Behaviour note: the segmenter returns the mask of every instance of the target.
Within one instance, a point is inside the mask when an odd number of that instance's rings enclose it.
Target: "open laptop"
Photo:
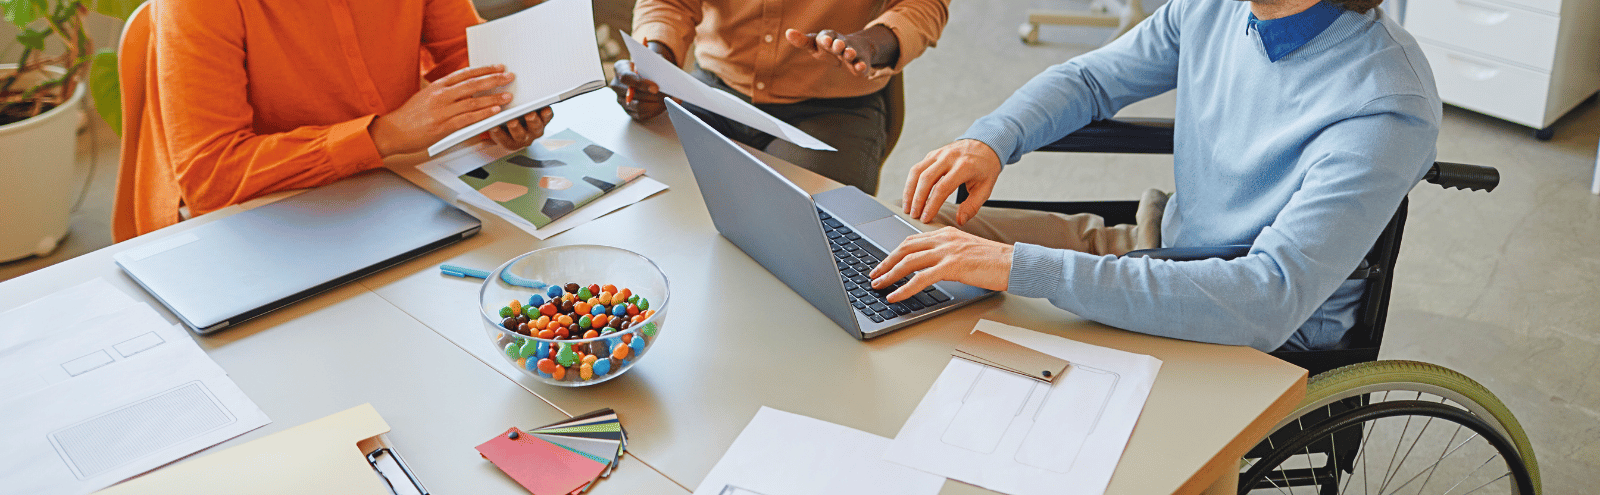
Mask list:
[[[855,187],[843,187],[811,196],[743,148],[719,133],[669,98],[668,111],[714,223],[719,232],[858,340],[875,337],[971,302],[994,292],[954,282],[939,282],[910,299],[890,305],[884,298],[907,280],[903,279],[883,291],[874,291],[866,274],[907,237],[921,232]]]
[[[117,264],[197,333],[209,333],[234,325],[476,234],[482,224],[475,218],[387,170],[378,169],[220,219],[114,255]]]

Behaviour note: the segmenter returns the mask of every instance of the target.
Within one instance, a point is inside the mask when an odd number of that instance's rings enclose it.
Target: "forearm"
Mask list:
[[[367,129],[372,117],[368,116],[328,126],[308,126],[281,133],[257,135],[245,130],[211,136],[203,141],[189,144],[171,142],[176,177],[186,203],[194,214],[201,214],[278,191],[324,185],[356,173],[381,166],[382,161]]]
[[[948,6],[950,0],[892,0],[886,5],[885,12],[867,26],[884,26],[890,30],[896,46],[896,56],[879,65],[891,67],[895,70],[902,70],[908,63],[921,55],[926,49],[935,45],[948,21],[949,15]]]

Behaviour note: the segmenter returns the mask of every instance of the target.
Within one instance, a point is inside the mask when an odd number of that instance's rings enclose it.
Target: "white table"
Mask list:
[[[477,236],[235,328],[198,340],[275,422],[226,445],[308,421],[363,402],[372,402],[393,427],[395,442],[428,486],[440,492],[518,492],[518,488],[470,449],[508,426],[533,426],[602,407],[616,408],[630,432],[630,456],[595,493],[673,493],[695,488],[761,404],[892,437],[942,369],[956,340],[983,318],[1158,357],[1164,365],[1110,487],[1110,493],[1196,492],[1237,467],[1236,459],[1298,401],[1304,390],[1305,372],[1252,349],[1192,343],[1133,334],[1081,320],[1042,301],[1001,295],[878,339],[859,343],[715,232],[669,122],[663,117],[644,125],[633,124],[603,91],[558,104],[551,131],[567,127],[640,163],[671,190],[542,242],[492,216]],[[660,341],[632,371],[602,385],[573,389],[548,386],[526,377],[497,355],[475,313],[477,282],[439,275],[440,262],[490,269],[512,257],[540,247],[584,242],[628,248],[652,259],[665,271],[674,293]],[[0,311],[94,277],[104,277],[136,297],[152,301],[112,264],[111,254],[241,210],[230,208],[0,284]],[[788,165],[780,169],[809,191],[837,185]],[[414,160],[397,160],[391,167],[437,193],[444,189],[410,167]],[[944,493],[986,492],[952,480]]]

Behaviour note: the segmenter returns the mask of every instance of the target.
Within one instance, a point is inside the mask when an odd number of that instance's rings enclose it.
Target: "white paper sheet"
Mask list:
[[[589,0],[551,0],[506,17],[466,28],[470,67],[502,64],[517,77],[502,89],[513,94],[513,100],[495,115],[454,132],[428,148],[431,156],[515,118],[583,93],[604,87],[605,80],[594,32],[592,6]]]
[[[22,494],[83,494],[98,490],[267,424],[269,419],[194,342],[183,327],[169,324],[154,309],[129,297],[97,278],[0,315],[0,413],[0,485]]]
[[[542,240],[588,222],[666,190],[666,185],[647,176],[638,178],[602,195],[591,202],[541,228],[537,227],[522,217],[484,196],[459,179],[460,175],[489,163],[511,151],[495,146],[486,144],[458,151],[419,165],[418,169],[456,194],[454,200],[496,215]]]
[[[901,495],[930,495],[938,493],[944,483],[944,478],[884,461],[881,456],[890,441],[885,438],[835,424],[766,407],[762,407],[695,491],[694,495],[799,495],[824,494]]]
[[[675,97],[799,146],[816,150],[837,151],[834,147],[775,117],[732,95],[701,82],[655,52],[646,47],[623,32],[622,37],[627,45],[637,73],[657,84],[662,93]]]
[[[1053,494],[1103,494],[1135,426],[1162,363],[1153,357],[1105,348],[981,319],[975,327],[995,336],[1069,361],[1067,371],[1050,384],[953,357],[891,444],[884,457],[889,461],[1004,493],[1016,495]]]

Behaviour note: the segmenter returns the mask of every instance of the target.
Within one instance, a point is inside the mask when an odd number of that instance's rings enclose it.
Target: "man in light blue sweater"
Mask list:
[[[1380,0],[1171,0],[1129,33],[1106,46],[1046,70],[1013,94],[999,109],[975,122],[959,140],[933,152],[914,167],[906,185],[905,211],[927,223],[938,219],[942,205],[952,224],[969,226],[994,211],[979,212],[1003,166],[1095,120],[1108,119],[1130,103],[1177,88],[1174,169],[1177,190],[1165,207],[1159,229],[1161,247],[1251,245],[1247,255],[1236,259],[1176,262],[1116,256],[1073,241],[1083,234],[1065,234],[1057,249],[1026,243],[999,243],[951,227],[910,237],[873,272],[874,287],[883,287],[918,270],[913,280],[888,298],[895,302],[937,280],[953,280],[1030,297],[1042,297],[1079,316],[1133,331],[1188,340],[1250,346],[1261,350],[1341,348],[1365,284],[1347,279],[1407,194],[1433,162],[1442,109],[1429,68],[1414,39],[1374,6]],[[962,184],[972,195],[957,209],[942,203]],[[1127,235],[1128,231],[1093,227],[1091,235]]]

